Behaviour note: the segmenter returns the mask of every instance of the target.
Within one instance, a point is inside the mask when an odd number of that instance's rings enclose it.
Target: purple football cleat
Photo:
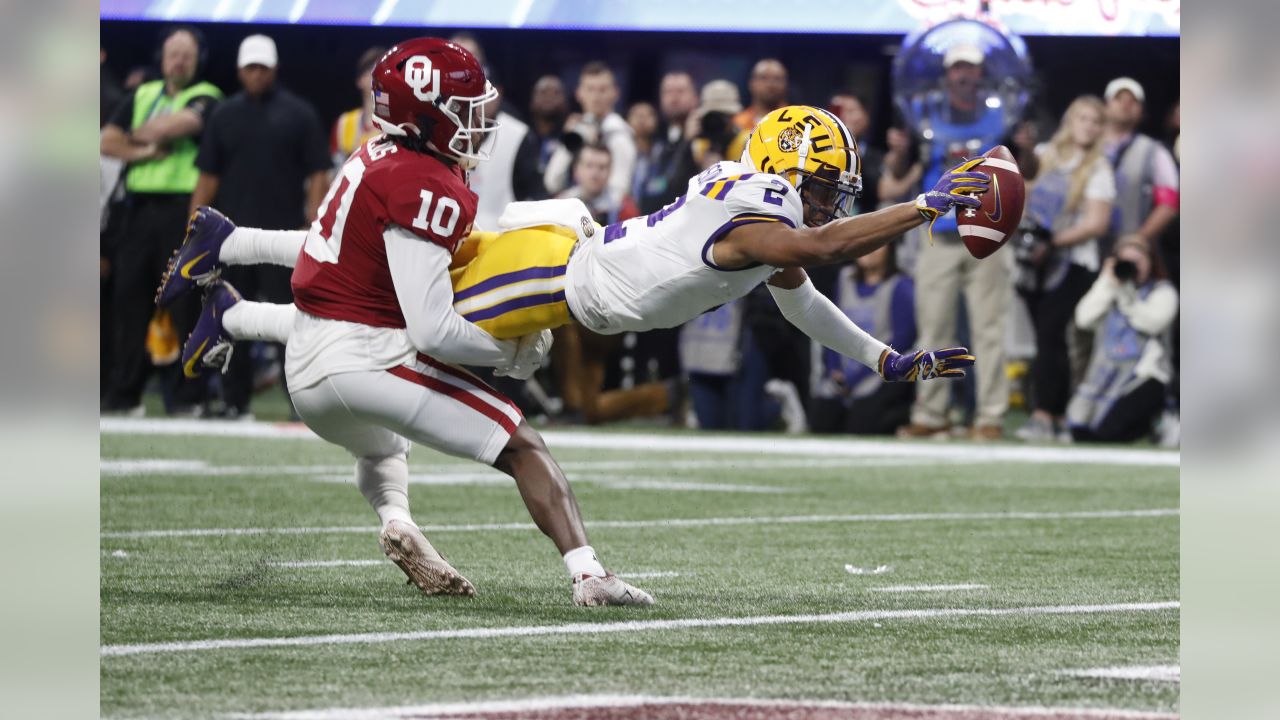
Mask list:
[[[222,244],[235,228],[235,224],[219,211],[207,206],[199,206],[191,215],[182,245],[171,257],[156,296],[156,303],[160,306],[166,306],[196,285],[207,285],[217,278],[223,266],[218,260]]]
[[[224,313],[242,299],[234,287],[224,281],[215,279],[208,288],[204,297],[202,309],[192,332],[184,344],[182,354],[182,367],[185,376],[189,378],[199,377],[204,367],[215,367],[225,374],[231,359],[234,339],[227,334],[223,325]]]

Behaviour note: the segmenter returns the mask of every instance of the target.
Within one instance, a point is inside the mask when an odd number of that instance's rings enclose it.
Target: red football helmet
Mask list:
[[[480,64],[470,52],[456,44],[439,38],[423,37],[399,43],[382,56],[372,70],[372,90],[374,101],[373,122],[386,134],[419,138],[429,149],[456,160],[464,169],[470,169],[489,156],[480,147],[488,135],[499,126],[485,115],[485,105],[499,96],[496,89],[488,82]]]

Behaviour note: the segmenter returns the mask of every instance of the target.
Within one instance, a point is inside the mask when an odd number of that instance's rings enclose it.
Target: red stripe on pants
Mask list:
[[[439,371],[461,380],[470,384],[478,390],[486,393],[506,404],[521,417],[524,417],[517,405],[512,401],[475,376],[470,373],[432,358],[422,353],[417,353],[417,360]]]
[[[467,390],[449,384],[436,378],[422,374],[404,366],[397,366],[387,370],[393,375],[449,397],[464,404],[482,414],[505,429],[509,433],[514,433],[516,429],[516,423],[504,413],[485,402]]]

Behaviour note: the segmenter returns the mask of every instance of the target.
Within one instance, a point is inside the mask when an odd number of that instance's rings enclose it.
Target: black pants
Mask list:
[[[1044,411],[1054,416],[1064,415],[1071,392],[1071,368],[1067,342],[1067,330],[1079,301],[1092,285],[1097,274],[1079,265],[1071,264],[1059,285],[1055,289],[1035,292],[1019,291],[1033,322],[1036,339],[1036,355],[1031,371],[1034,409]]]
[[[247,299],[275,303],[289,303],[293,301],[290,284],[292,269],[266,265],[252,266],[231,266],[226,269],[223,276]],[[222,398],[226,405],[240,414],[248,413],[254,389],[254,369],[251,361],[250,342],[238,342],[236,346],[228,371],[221,379]],[[279,381],[287,393],[283,371],[284,345],[277,345],[277,356],[281,364]]]
[[[892,435],[899,426],[908,424],[910,417],[910,409],[914,399],[914,385],[910,383],[885,383],[872,394],[855,400],[848,406],[840,398],[813,398],[810,409],[810,424],[815,433],[846,433],[860,435]]]
[[[1154,379],[1149,379],[1116,401],[1095,429],[1085,428],[1072,428],[1073,438],[1078,441],[1109,442],[1132,442],[1150,434],[1154,422],[1165,407],[1165,385]]]
[[[145,344],[149,322],[155,310],[154,297],[169,257],[182,241],[188,216],[190,196],[174,194],[139,194],[131,197],[111,264],[113,358],[110,385],[104,404],[110,408],[125,408],[138,405],[145,385],[153,369]],[[196,404],[201,398],[203,385],[198,382],[186,383],[177,362],[164,370],[167,406]],[[170,309],[180,340],[184,340],[192,328],[199,311],[199,300],[193,293],[176,301]]]

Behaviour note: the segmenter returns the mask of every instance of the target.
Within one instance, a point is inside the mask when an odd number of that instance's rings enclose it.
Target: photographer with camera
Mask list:
[[[544,174],[544,182],[548,193],[554,195],[564,191],[571,182],[573,162],[583,145],[602,145],[608,148],[612,161],[608,184],[610,190],[619,195],[625,195],[630,191],[637,155],[635,140],[631,126],[614,110],[620,94],[613,72],[604,62],[593,61],[586,64],[581,71],[575,96],[583,111],[569,115],[565,122],[561,146],[556,149],[548,160]]]
[[[1026,423],[1015,435],[1025,441],[1071,440],[1063,421],[1072,387],[1067,335],[1073,312],[1098,273],[1100,261],[1098,238],[1107,231],[1116,192],[1114,174],[1102,151],[1104,108],[1101,99],[1085,95],[1074,100],[1065,112],[1060,126],[1050,141],[1035,148],[1040,166],[1030,185],[1022,231],[1016,238],[1015,253],[1019,266],[1016,286],[1034,325],[1037,351],[1031,374],[1034,410]]]
[[[1077,325],[1098,332],[1086,377],[1071,400],[1067,413],[1071,435],[1076,441],[1129,442],[1147,435],[1164,408],[1166,388],[1172,377],[1170,330],[1178,312],[1178,293],[1170,281],[1158,249],[1136,237],[1121,238],[1112,257],[1107,259],[1096,282],[1081,300],[1074,313]]]
[[[732,118],[743,110],[737,87],[727,80],[718,79],[709,82],[702,88],[699,107],[687,119],[685,136],[691,139],[690,152],[698,172],[724,160],[738,161],[750,132],[739,129]]]

